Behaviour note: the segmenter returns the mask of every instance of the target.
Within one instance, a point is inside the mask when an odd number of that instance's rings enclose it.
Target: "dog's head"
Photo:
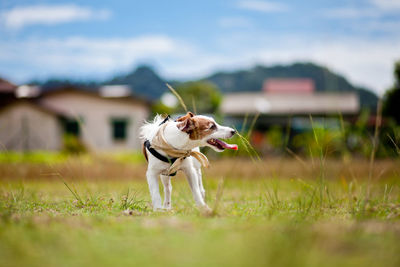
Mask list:
[[[205,116],[199,115],[195,115],[189,111],[185,116],[180,117],[177,121],[177,126],[179,130],[188,134],[190,141],[194,143],[198,146],[208,146],[218,152],[222,152],[226,149],[232,149],[237,150],[239,146],[235,145],[228,144],[219,139],[227,139],[232,137],[236,132],[235,130],[229,127],[219,125],[213,118]]]

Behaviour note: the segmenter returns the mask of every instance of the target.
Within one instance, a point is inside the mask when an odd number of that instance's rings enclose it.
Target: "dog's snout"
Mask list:
[[[231,134],[232,136],[236,134],[236,130],[232,129],[231,132]]]

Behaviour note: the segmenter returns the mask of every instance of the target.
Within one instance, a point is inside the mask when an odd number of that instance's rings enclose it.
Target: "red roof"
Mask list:
[[[263,91],[269,93],[310,93],[314,92],[315,88],[314,82],[312,79],[302,78],[275,78],[271,79],[268,79],[264,81],[263,86]]]
[[[4,79],[0,78],[0,93],[10,93],[14,92],[17,87],[16,85]]]

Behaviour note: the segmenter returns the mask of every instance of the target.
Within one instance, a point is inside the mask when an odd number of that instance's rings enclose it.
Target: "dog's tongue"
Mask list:
[[[227,148],[229,149],[238,150],[238,145],[236,144],[226,144],[229,146]]]
[[[228,144],[218,139],[215,140],[220,144],[220,145],[226,149],[229,149],[238,150],[238,145],[234,144]]]

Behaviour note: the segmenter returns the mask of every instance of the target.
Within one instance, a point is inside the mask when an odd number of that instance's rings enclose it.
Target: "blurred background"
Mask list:
[[[348,266],[400,266],[400,0],[348,0],[324,1],[254,0],[148,1],[0,0],[0,266]],[[145,174],[147,165],[142,153],[138,134],[140,126],[156,114],[170,114],[174,119],[186,112],[167,85],[174,87],[190,111],[214,117],[219,123],[236,128],[239,134],[227,142],[239,144],[239,150],[219,153],[204,149],[212,167],[203,169],[206,202],[213,212],[205,214],[195,206],[191,192],[181,172],[173,180],[172,211],[153,212]]]
[[[368,158],[373,151],[378,157],[391,157],[398,154],[400,113],[399,108],[400,64],[395,62],[400,59],[400,0],[316,1],[256,1],[246,0],[224,1],[66,1],[12,1],[2,0],[0,4],[0,140],[2,151],[52,151],[70,154],[90,152],[130,152],[140,150],[138,130],[143,121],[158,113],[178,116],[184,112],[178,101],[165,85],[168,81],[177,91],[191,111],[216,117],[219,122],[233,126],[249,139],[254,150],[241,149],[238,153],[271,156],[297,155],[308,157],[318,154],[321,146],[325,156],[363,157]],[[228,156],[238,154],[224,153]]]

